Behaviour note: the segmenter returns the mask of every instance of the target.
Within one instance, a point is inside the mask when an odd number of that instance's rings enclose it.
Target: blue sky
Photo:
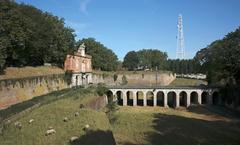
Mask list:
[[[66,25],[74,29],[78,39],[89,37],[93,37],[115,52],[120,60],[122,60],[128,51],[137,50],[145,48],[149,48],[158,49],[167,53],[170,58],[175,58],[177,42],[176,38],[177,32],[177,19],[180,12],[183,16],[184,33],[185,43],[186,58],[192,58],[198,50],[205,47],[215,40],[223,38],[227,33],[233,31],[240,26],[240,11],[239,13],[240,0],[159,0],[15,0],[18,2],[22,2],[33,5],[42,10],[50,12],[55,15],[64,18]]]

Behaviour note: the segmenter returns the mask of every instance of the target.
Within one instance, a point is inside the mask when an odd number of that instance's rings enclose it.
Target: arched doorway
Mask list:
[[[195,92],[191,92],[190,97],[190,103],[193,104],[198,104],[198,96],[197,92],[193,91]]]
[[[176,106],[176,93],[172,91],[167,94],[168,102],[168,106],[172,108],[175,108]]]
[[[147,106],[153,106],[154,95],[153,92],[149,91],[148,91],[146,95],[147,102]]]
[[[163,106],[164,108],[164,92],[160,91],[158,92],[157,93],[157,106]]]
[[[142,91],[138,91],[136,94],[137,98],[137,106],[143,106],[144,93]]]
[[[127,91],[126,95],[127,97],[127,105],[129,106],[133,106],[133,92],[131,91]]]
[[[118,91],[116,92],[117,100],[118,105],[122,106],[123,104],[123,93],[120,91]]]
[[[201,103],[203,104],[207,104],[208,102],[208,93],[204,91],[203,93],[202,91],[201,98]]]
[[[220,100],[219,93],[218,92],[214,92],[212,95],[212,101],[213,105],[219,105]]]
[[[187,93],[185,91],[181,91],[183,92],[180,92],[179,96],[180,102],[180,106],[188,107],[187,106]]]
[[[107,93],[107,95],[108,103],[112,103],[113,101],[113,95],[112,91],[109,90]]]

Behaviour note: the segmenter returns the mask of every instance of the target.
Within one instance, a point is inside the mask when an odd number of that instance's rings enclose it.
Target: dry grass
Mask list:
[[[85,104],[97,98],[95,94],[90,92],[84,93],[81,91],[77,91],[72,94],[56,101],[53,101],[33,110],[29,113],[24,115],[20,118],[10,123],[4,131],[3,135],[0,135],[0,145],[62,145],[70,145],[69,140],[72,136],[76,136],[80,137],[85,135],[85,131],[83,129],[86,124],[89,124],[91,130],[97,131],[101,133],[105,133],[106,131],[110,130],[110,125],[107,117],[104,112],[100,112],[89,109],[79,109],[80,104]],[[48,136],[44,136],[46,131],[51,125],[56,131],[56,134]],[[23,126],[21,130],[15,127],[14,122],[17,121],[21,122]],[[66,117],[70,120],[68,122],[64,122],[62,118]],[[31,119],[36,120],[31,124],[27,123]],[[74,116],[75,112],[79,112],[79,116],[76,117]],[[87,141],[84,137],[83,143]]]
[[[119,111],[114,114],[116,119],[112,126],[115,139],[118,145],[158,145],[162,144],[173,145],[199,145],[197,144],[206,145],[211,145],[215,144],[220,145],[234,145],[240,144],[240,140],[239,136],[240,132],[240,125],[239,121],[232,118],[230,118],[214,113],[203,107],[194,107],[187,110],[182,108],[175,110],[175,109],[156,107],[120,107]]]
[[[20,78],[36,76],[48,75],[55,74],[63,74],[64,72],[64,70],[58,67],[50,66],[41,66],[37,67],[24,67],[20,68],[16,67],[9,67],[5,69],[5,74],[1,75],[0,76],[0,80],[5,79]]]
[[[203,80],[193,79],[180,78],[176,78],[173,82],[170,82],[172,83],[168,85],[171,86],[196,86],[203,85],[207,85],[207,82]]]

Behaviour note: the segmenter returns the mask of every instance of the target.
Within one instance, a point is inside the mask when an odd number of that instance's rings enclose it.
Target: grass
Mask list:
[[[43,105],[39,107],[34,109],[27,114],[25,114],[18,119],[8,124],[2,136],[0,136],[0,144],[3,145],[33,145],[31,144],[38,145],[68,145],[70,137],[75,136],[79,137],[85,135],[83,129],[86,124],[90,125],[91,130],[105,132],[110,130],[110,125],[106,116],[104,112],[100,112],[89,109],[79,109],[80,104],[85,104],[97,98],[97,95],[95,94],[93,89],[89,89],[87,92],[82,89],[79,89],[71,94],[69,94],[62,98],[54,101],[47,102]],[[56,130],[56,134],[49,136],[45,136],[45,133],[49,126],[51,126]],[[21,130],[17,129],[13,123],[17,121],[22,123],[23,127]],[[69,117],[69,122],[63,122],[63,117]],[[28,124],[29,119],[33,119],[35,120],[32,124]],[[80,116],[75,117],[74,113],[78,111]]]
[[[70,90],[66,90],[63,92],[56,92],[47,96],[43,96],[43,98],[39,98],[40,106],[27,113],[22,115],[10,123],[6,125],[3,133],[0,137],[0,145],[74,145],[114,145],[116,140],[116,145],[183,145],[236,145],[240,144],[240,140],[239,136],[240,132],[240,121],[238,116],[221,107],[197,106],[193,106],[187,109],[183,108],[175,109],[159,107],[136,107],[130,106],[122,107],[118,107],[117,111],[111,117],[111,125],[110,123],[104,109],[97,111],[85,108],[81,109],[79,108],[80,104],[86,104],[91,101],[98,98],[96,94],[96,89],[92,88],[85,89],[81,89]],[[48,136],[45,136],[45,131],[51,126],[56,130],[56,134]],[[14,124],[17,121],[21,122],[23,126],[22,130],[17,129]],[[75,143],[70,143],[69,140],[73,136],[79,137]],[[90,124],[90,131],[86,132],[83,129],[86,124]],[[64,123],[63,119],[64,117],[68,117],[69,121]],[[33,118],[35,121],[30,125],[28,121]],[[74,113],[79,111],[79,116],[75,117]]]
[[[18,78],[22,78],[35,76],[39,76],[55,74],[63,74],[64,72],[64,70],[58,67],[50,66],[45,66],[31,67],[27,66],[29,67],[9,67],[4,70],[5,73],[2,75],[0,75],[0,80],[7,79]]]
[[[115,115],[116,120],[112,125],[114,137],[118,145],[158,145],[162,144],[173,145],[199,145],[197,144],[206,145],[211,145],[215,144],[222,145],[235,145],[240,144],[240,140],[239,136],[240,132],[240,124],[237,120],[220,115],[212,112],[207,109],[202,107],[192,108],[189,110],[182,109],[178,110],[155,107],[120,107],[120,109]]]
[[[207,85],[207,82],[203,80],[193,79],[180,78],[176,78],[174,81],[169,84],[169,86],[196,86],[203,85]]]

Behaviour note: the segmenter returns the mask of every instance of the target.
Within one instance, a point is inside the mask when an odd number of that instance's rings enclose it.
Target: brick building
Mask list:
[[[68,54],[65,61],[65,68],[64,66],[65,71],[71,72],[72,76],[71,81],[71,86],[81,86],[87,85],[90,83],[92,83],[92,65],[91,61],[92,57],[89,55],[85,54],[85,45],[83,44],[81,44],[77,52],[76,52],[72,55]]]

